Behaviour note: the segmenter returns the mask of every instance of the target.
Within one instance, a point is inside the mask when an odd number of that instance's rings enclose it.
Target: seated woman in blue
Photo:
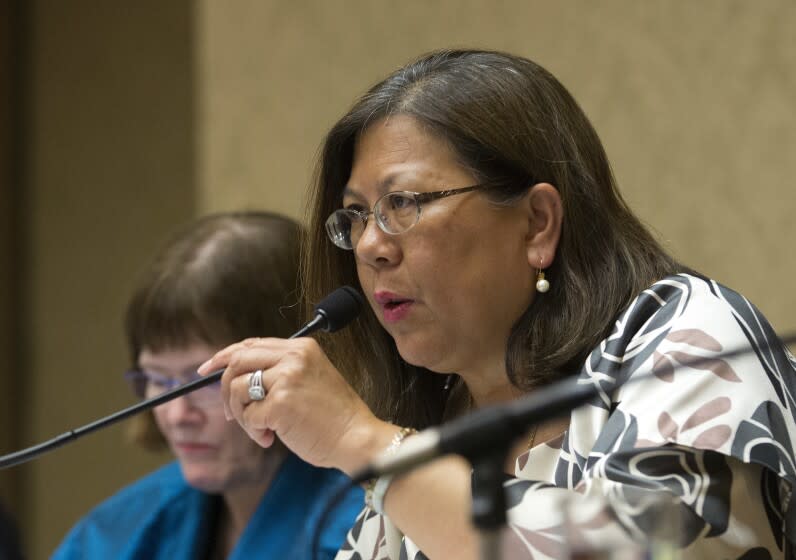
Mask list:
[[[5,560],[21,560],[23,557],[19,541],[16,524],[10,513],[6,511],[2,502],[0,502],[0,559]]]
[[[53,556],[57,559],[81,558],[152,559],[275,558],[305,560],[311,557],[310,542],[319,530],[321,558],[334,558],[363,503],[362,490],[353,489],[321,527],[319,517],[332,492],[345,480],[339,471],[311,466],[288,451],[279,441],[266,450],[254,443],[236,423],[225,420],[219,385],[212,385],[163,404],[136,424],[136,440],[147,445],[167,442],[177,460],[119,492],[88,514],[68,535]],[[196,377],[196,367],[232,341],[253,336],[288,336],[298,327],[297,274],[300,227],[292,220],[273,214],[250,212],[209,216],[199,220],[166,246],[149,268],[127,308],[126,332],[134,368],[128,375],[139,397],[150,398]]]

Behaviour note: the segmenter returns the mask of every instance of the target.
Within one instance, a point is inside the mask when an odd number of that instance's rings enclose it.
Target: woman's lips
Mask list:
[[[206,453],[214,450],[216,447],[206,444],[199,443],[193,442],[181,442],[174,444],[175,448],[182,453],[190,454],[199,453]]]
[[[387,323],[395,323],[405,318],[411,310],[414,300],[404,297],[399,294],[386,291],[374,292],[374,300],[382,308],[382,316]]]

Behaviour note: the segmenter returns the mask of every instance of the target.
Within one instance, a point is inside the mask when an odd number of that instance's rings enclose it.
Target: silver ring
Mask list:
[[[265,399],[265,391],[262,382],[262,377],[263,371],[258,368],[249,378],[249,385],[248,392],[249,398],[253,401],[259,401]]]

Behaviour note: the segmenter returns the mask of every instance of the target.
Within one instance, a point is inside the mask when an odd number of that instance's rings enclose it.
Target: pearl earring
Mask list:
[[[548,291],[550,287],[549,281],[545,279],[545,275],[543,270],[541,267],[542,263],[542,259],[540,259],[540,267],[537,276],[536,286],[536,290],[541,293],[544,293]]]

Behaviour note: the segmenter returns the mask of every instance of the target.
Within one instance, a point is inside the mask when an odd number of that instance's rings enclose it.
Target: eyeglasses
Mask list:
[[[152,372],[135,369],[125,372],[124,377],[131,385],[134,392],[139,398],[146,399],[154,398],[183,385],[201,378],[198,373],[193,372],[181,378],[171,377]],[[195,405],[207,408],[217,405],[221,405],[222,401],[220,390],[221,386],[220,381],[212,384],[204,386],[184,395],[190,398]]]
[[[498,183],[484,183],[462,188],[420,193],[411,191],[395,191],[387,193],[377,200],[372,211],[360,210],[352,208],[337,209],[329,216],[325,223],[327,233],[331,241],[338,247],[345,250],[353,250],[364,232],[369,216],[373,215],[379,228],[384,232],[393,235],[403,233],[412,228],[419,220],[423,205],[434,200],[477,190],[502,186]]]

